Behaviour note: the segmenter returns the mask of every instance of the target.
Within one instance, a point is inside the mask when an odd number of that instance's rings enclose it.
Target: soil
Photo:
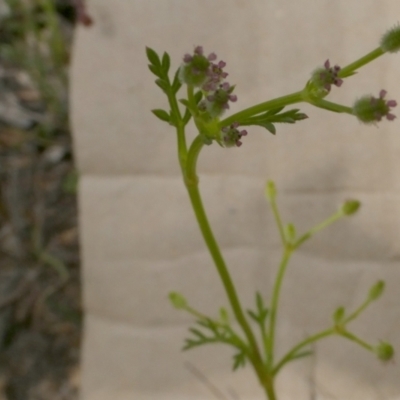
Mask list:
[[[65,115],[55,112],[31,77],[25,66],[2,58],[0,52],[0,400],[72,400],[78,398],[79,380],[79,360],[82,326],[81,288],[77,209],[77,175],[74,165],[70,133],[68,126],[68,108],[65,100],[67,87],[59,89],[59,99],[65,110]],[[68,37],[72,37],[74,14],[64,3],[57,12]],[[12,43],[14,32],[5,31],[2,23],[0,31],[0,46]]]

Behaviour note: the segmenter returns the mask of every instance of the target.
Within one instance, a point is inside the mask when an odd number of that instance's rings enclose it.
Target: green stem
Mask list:
[[[363,304],[362,304],[348,317],[344,320],[344,324],[346,324],[355,319],[366,309],[373,300],[369,299],[365,300]]]
[[[281,217],[280,216],[280,215],[275,197],[272,197],[270,201],[271,208],[277,224],[283,246],[286,246],[286,241],[284,229]]]
[[[312,236],[318,232],[324,229],[338,220],[343,217],[343,212],[340,210],[334,214],[321,223],[312,228],[307,232],[301,236],[293,246],[294,249],[296,249]]]
[[[171,110],[171,115],[174,115],[176,119],[177,144],[178,148],[178,156],[181,170],[185,177],[185,168],[187,157],[187,148],[185,132],[185,128],[180,111],[177,100],[176,101],[176,96],[172,91],[168,91],[167,96],[168,100]],[[168,75],[166,78],[170,84]]]
[[[384,51],[379,47],[374,50],[357,60],[341,69],[338,73],[338,77],[341,78],[349,76],[349,74],[351,74],[359,68],[363,66],[384,54]]]
[[[273,377],[272,375],[268,375],[264,382],[264,384],[263,386],[268,399],[271,400],[276,400],[276,396],[274,386]]]
[[[276,326],[277,311],[279,299],[280,292],[281,288],[287,265],[293,250],[290,247],[286,246],[284,251],[275,282],[272,297],[270,309],[269,325],[268,342],[268,347],[267,352],[268,356],[267,365],[269,371],[272,371],[274,359],[274,346]]]
[[[239,122],[244,119],[246,119],[263,112],[273,109],[304,101],[303,96],[303,92],[299,91],[291,94],[270,100],[248,108],[234,114],[228,117],[220,122],[220,126],[223,127],[229,125],[234,122]]]
[[[185,132],[183,124],[181,120],[180,120],[176,128],[177,130],[177,136],[178,156],[180,165],[182,173],[184,177],[185,180],[186,178],[186,173],[185,169],[187,160],[187,154],[188,154],[186,142]]]
[[[364,341],[353,334],[345,330],[341,330],[337,333],[344,337],[358,344],[368,350],[374,352],[374,347]]]
[[[351,107],[346,106],[336,103],[331,102],[323,99],[309,99],[308,102],[313,105],[319,108],[321,108],[330,111],[340,113],[346,113],[352,115],[353,115],[353,111]]]
[[[261,383],[265,381],[264,373],[265,373],[263,363],[255,337],[246,319],[243,311],[234,285],[211,228],[206,215],[198,187],[198,178],[196,172],[196,165],[199,154],[203,146],[203,140],[199,135],[194,141],[189,150],[186,168],[186,177],[185,182],[192,206],[202,234],[212,258],[214,262],[226,293],[236,319],[244,332],[246,336],[252,351],[252,357],[251,361]]]
[[[299,350],[308,345],[321,339],[331,335],[335,333],[334,327],[329,329],[325,330],[311,336],[307,338],[292,348],[276,365],[273,370],[273,375],[276,375],[282,367],[294,357]]]

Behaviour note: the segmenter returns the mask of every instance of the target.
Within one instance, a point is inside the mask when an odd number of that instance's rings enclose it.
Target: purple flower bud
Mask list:
[[[194,53],[198,55],[201,55],[202,57],[203,53],[203,47],[201,46],[196,46],[194,50]]]
[[[331,68],[329,59],[327,59],[324,64],[324,66],[319,68],[314,71],[311,78],[311,82],[314,88],[313,89],[314,94],[321,96],[328,94],[331,89],[331,85],[334,85],[338,87],[342,86],[343,80],[337,76],[341,68],[337,65]]]
[[[224,83],[219,84],[217,88],[212,92],[209,93],[201,103],[203,108],[204,106],[212,118],[215,118],[221,116],[225,110],[229,109],[229,101],[233,102],[237,101],[237,96],[232,94],[234,87],[227,82],[222,82]],[[206,84],[207,88],[210,86]],[[203,90],[204,90],[204,85],[202,86]]]
[[[245,130],[238,131],[239,124],[238,122],[234,122],[228,126],[222,128],[221,131],[221,135],[222,143],[224,147],[235,147],[233,146],[240,147],[242,144],[241,139],[242,137],[247,135],[247,131]]]

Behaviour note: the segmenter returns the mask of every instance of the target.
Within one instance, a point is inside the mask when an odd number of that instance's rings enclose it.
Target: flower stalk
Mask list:
[[[282,257],[277,272],[268,308],[264,304],[263,296],[257,292],[255,310],[244,310],[235,285],[212,230],[201,198],[197,168],[198,157],[203,149],[214,142],[225,148],[242,146],[242,140],[248,133],[242,126],[262,126],[275,135],[277,123],[297,123],[308,117],[297,109],[283,110],[292,104],[307,103],[331,112],[348,114],[367,124],[381,121],[384,117],[391,122],[395,119],[391,109],[397,105],[395,100],[385,100],[386,91],[381,89],[378,98],[370,95],[362,97],[350,107],[325,100],[334,86],[342,88],[344,81],[363,66],[386,53],[394,53],[400,49],[400,27],[396,26],[383,36],[379,47],[343,68],[337,65],[332,66],[328,60],[314,71],[302,90],[251,106],[222,119],[223,115],[238,98],[234,92],[235,86],[226,81],[228,74],[225,70],[226,63],[212,53],[207,56],[201,46],[196,46],[193,53],[184,55],[182,64],[175,74],[173,80],[169,78],[170,59],[166,52],[160,58],[153,49],[146,48],[150,71],[157,77],[156,83],[166,95],[170,110],[152,110],[154,115],[176,128],[178,156],[184,182],[200,230],[216,269],[234,317],[245,337],[238,335],[232,326],[228,311],[221,307],[219,320],[207,316],[191,306],[183,296],[176,292],[170,293],[170,300],[176,308],[188,312],[197,319],[195,327],[190,329],[191,336],[186,342],[185,349],[211,343],[220,343],[232,346],[235,350],[233,369],[245,366],[247,361],[251,364],[268,400],[277,400],[274,385],[276,375],[288,363],[311,354],[309,346],[329,336],[336,335],[343,337],[374,353],[383,361],[391,359],[394,353],[393,347],[387,342],[381,342],[375,347],[348,330],[348,324],[357,318],[375,300],[380,297],[384,289],[384,281],[379,281],[371,288],[365,301],[351,313],[347,313],[343,305],[333,313],[333,324],[326,329],[311,335],[292,347],[280,360],[275,361],[275,353],[279,304],[283,283],[291,257],[296,250],[317,233],[343,218],[353,215],[359,210],[360,204],[357,200],[347,200],[340,209],[326,219],[298,236],[293,223],[285,224],[278,208],[276,186],[271,180],[267,185],[266,192],[282,244]],[[199,134],[188,147],[186,139],[186,126],[192,118]],[[187,85],[186,98],[177,100],[177,94],[182,85]],[[259,331],[257,336],[253,322]]]

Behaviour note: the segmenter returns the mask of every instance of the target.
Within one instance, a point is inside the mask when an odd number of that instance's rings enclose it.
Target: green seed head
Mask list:
[[[187,301],[184,297],[184,296],[179,293],[175,292],[171,292],[169,295],[169,299],[174,307],[178,309],[183,309],[187,308]]]
[[[384,361],[388,361],[392,359],[394,355],[394,350],[392,345],[386,342],[381,341],[379,345],[375,347],[375,352],[380,360]]]
[[[361,204],[358,200],[347,200],[343,205],[341,209],[342,213],[347,216],[350,215],[355,214],[358,210],[360,208]]]
[[[397,25],[388,30],[382,37],[380,42],[380,46],[383,51],[386,52],[394,53],[400,50],[400,24],[397,24]]]

